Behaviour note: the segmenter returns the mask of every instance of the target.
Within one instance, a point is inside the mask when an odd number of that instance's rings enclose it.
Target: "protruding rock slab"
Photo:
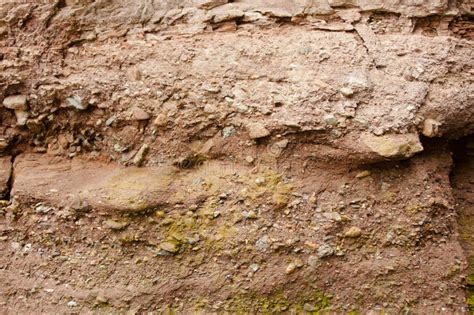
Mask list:
[[[236,169],[211,163],[192,172],[183,171],[171,166],[166,166],[149,168],[125,167],[119,165],[88,161],[78,159],[72,160],[61,159],[38,154],[28,154],[17,157],[15,164],[15,178],[11,194],[23,204],[39,201],[58,207],[70,207],[79,200],[96,211],[115,212],[138,212],[151,209],[155,209],[168,204],[179,204],[194,203],[198,200],[217,193],[225,184],[224,176],[233,173]]]
[[[371,134],[366,134],[361,137],[362,142],[373,152],[382,157],[389,159],[406,159],[411,157],[417,153],[423,151],[423,147],[417,134],[393,134],[380,136],[376,136]]]
[[[15,160],[15,179],[12,191],[12,195],[22,201],[31,202],[37,200],[59,206],[68,206],[74,200],[80,199],[90,205],[93,209],[108,211],[124,211],[135,212],[158,206],[166,202],[170,193],[171,173],[163,170],[151,169],[141,169],[133,167],[127,168],[115,165],[79,160],[68,161],[41,155],[22,155]]]

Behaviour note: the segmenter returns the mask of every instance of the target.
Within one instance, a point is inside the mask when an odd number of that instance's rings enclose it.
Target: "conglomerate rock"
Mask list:
[[[469,1],[262,0],[66,1],[0,4],[0,110],[1,194],[0,229],[0,313],[174,312],[235,313],[368,312],[467,313],[464,287],[468,262],[459,237],[455,202],[450,185],[453,142],[474,132],[473,7]],[[467,176],[459,176],[465,186]]]

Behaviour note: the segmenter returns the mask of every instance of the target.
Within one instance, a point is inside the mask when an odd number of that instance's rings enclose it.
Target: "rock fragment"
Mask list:
[[[26,95],[13,95],[6,97],[3,102],[4,107],[9,109],[13,109],[14,110],[17,121],[17,125],[20,126],[24,126],[26,123],[29,116],[27,101],[27,99]]]
[[[361,137],[362,142],[373,152],[382,157],[392,159],[404,159],[409,158],[419,152],[423,151],[423,147],[417,134],[392,134],[380,136],[376,136],[372,134],[366,134]]]
[[[347,238],[357,238],[361,236],[362,235],[362,231],[359,227],[353,226],[343,234]]]
[[[285,149],[288,145],[289,144],[289,140],[288,139],[284,139],[284,140],[279,141],[274,144],[281,149]]]
[[[244,211],[243,214],[246,219],[257,219],[258,216],[257,215],[255,212],[256,211],[251,210],[249,211]]]
[[[82,98],[81,97],[77,95],[72,95],[74,96],[69,97],[66,99],[70,107],[72,107],[78,110],[85,110],[87,109],[89,104],[87,102],[83,102]]]
[[[324,115],[323,119],[326,124],[332,126],[336,126],[338,124],[338,120],[336,116],[333,114],[328,114]]]
[[[245,157],[245,159],[248,164],[252,164],[255,160],[255,158],[249,155]]]
[[[26,111],[28,108],[27,103],[27,99],[26,95],[10,95],[12,96],[7,96],[3,101],[4,108],[5,107],[9,109]]]
[[[262,123],[257,123],[259,122],[255,123],[252,123],[247,126],[248,131],[251,139],[257,139],[266,137],[270,135],[270,133]]]
[[[423,127],[422,132],[424,136],[431,138],[435,137],[439,135],[439,127],[441,124],[437,121],[433,119],[426,119],[423,124]]]
[[[149,150],[149,146],[147,144],[143,144],[140,148],[136,154],[133,159],[133,164],[138,165],[136,166],[141,166]]]
[[[233,136],[236,132],[236,131],[235,127],[231,125],[223,128],[222,133],[223,138],[227,138]]]
[[[9,140],[5,138],[0,138],[0,152],[3,152],[9,145]]]
[[[317,311],[317,309],[314,305],[309,303],[305,303],[303,306],[304,311],[308,313],[312,313],[316,311]]]
[[[213,18],[213,22],[216,23],[218,23],[235,19],[240,18],[244,16],[244,12],[240,10],[236,9],[227,9],[229,10],[224,10],[221,12],[216,13]]]
[[[228,3],[228,0],[193,0],[193,4],[199,8],[208,10],[218,6],[224,5],[224,4]]]
[[[355,176],[355,177],[359,179],[367,177],[371,175],[371,172],[369,170],[365,170],[363,171],[362,171]]]
[[[15,114],[18,126],[22,126],[26,125],[27,121],[29,117],[29,113],[28,111],[20,110],[15,110]]]
[[[160,244],[160,248],[164,251],[169,253],[174,254],[178,252],[180,248],[178,243],[176,242],[171,241],[167,241]]]
[[[106,304],[108,302],[108,298],[104,295],[105,294],[99,293],[96,298],[96,302],[99,304]]]
[[[157,116],[153,122],[154,125],[160,128],[165,128],[167,125],[167,117],[166,115],[162,113]]]
[[[50,206],[44,203],[39,203],[34,206],[35,212],[44,214],[49,212],[55,210],[52,206]]]
[[[316,267],[319,263],[320,261],[318,257],[316,256],[312,255],[308,257],[307,264],[311,267]]]
[[[337,212],[327,212],[323,213],[323,216],[328,219],[334,221],[338,222],[342,221],[342,219],[341,215]]]
[[[151,115],[144,110],[137,106],[133,106],[131,110],[131,118],[134,120],[140,121],[149,120]]]
[[[106,221],[105,222],[105,226],[110,229],[112,230],[119,231],[124,229],[129,225],[127,222],[117,221],[110,219]]]
[[[318,250],[317,254],[319,258],[322,258],[332,256],[334,253],[334,248],[331,246],[327,244],[322,244],[318,249]]]
[[[288,265],[285,271],[287,273],[285,274],[290,274],[294,272],[295,271],[297,267],[295,263],[292,263],[288,264]]]
[[[345,96],[346,97],[351,97],[354,93],[354,91],[349,87],[344,87],[340,89],[341,94]]]

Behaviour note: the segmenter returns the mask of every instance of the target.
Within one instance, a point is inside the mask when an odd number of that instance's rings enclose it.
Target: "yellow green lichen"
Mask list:
[[[467,285],[472,286],[474,286],[474,274],[471,274],[467,276],[466,279]]]
[[[419,203],[413,203],[415,204],[410,204],[405,207],[406,212],[409,214],[414,214],[418,213],[427,212],[431,209],[430,208],[426,206],[418,204]]]
[[[309,314],[319,314],[323,311],[329,310],[331,306],[330,303],[331,297],[317,290],[305,294],[301,294],[297,299],[291,299],[283,293],[277,293],[268,295],[250,294],[241,294],[230,298],[225,302],[225,310],[237,314],[246,314],[250,313],[263,314],[271,314],[284,312],[295,313],[301,313],[305,312]]]
[[[474,313],[474,289],[468,289],[467,292],[467,299],[466,299],[468,307],[470,313]]]
[[[266,197],[269,197],[272,203],[278,208],[284,207],[288,204],[289,198],[294,187],[291,183],[284,183],[282,175],[269,171],[265,172],[256,176],[252,176],[248,178],[248,187],[241,192],[245,197],[249,198],[254,201],[257,201]],[[258,179],[263,181],[260,183],[255,181]]]

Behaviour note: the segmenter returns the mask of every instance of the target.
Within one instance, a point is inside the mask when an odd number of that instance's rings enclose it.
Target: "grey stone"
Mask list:
[[[231,126],[224,127],[222,131],[222,135],[225,139],[226,138],[233,136],[236,132],[236,131],[235,127],[231,125]]]
[[[322,214],[325,218],[338,222],[340,222],[342,219],[341,215],[339,213],[335,212],[326,212]]]
[[[55,209],[51,206],[47,205],[43,203],[39,203],[35,205],[35,212],[39,213],[43,213],[44,214],[49,212]]]
[[[327,244],[322,244],[318,249],[317,254],[319,258],[322,258],[332,256],[334,253],[335,252],[333,247]]]
[[[112,116],[108,118],[105,123],[106,126],[111,126],[114,122],[116,119],[116,117],[114,116]]]
[[[69,97],[66,99],[70,107],[73,107],[78,110],[85,110],[87,109],[89,104],[87,102],[83,102],[82,98],[81,97],[77,95],[72,95],[74,96]]]
[[[325,114],[323,118],[324,122],[328,125],[334,126],[338,124],[338,121],[334,114]]]
[[[145,157],[149,150],[149,146],[147,144],[143,144],[135,155],[133,159],[133,164],[138,165],[136,166],[141,166],[141,165],[144,161]]]
[[[255,264],[251,264],[249,267],[253,272],[257,272],[260,268],[259,265],[254,263]]]
[[[318,265],[320,261],[318,257],[316,256],[312,255],[308,257],[308,259],[307,264],[311,267],[316,267]]]
[[[269,246],[269,243],[268,236],[264,235],[266,236],[263,236],[259,239],[257,240],[255,246],[256,244],[256,249],[261,252],[266,252]]]

